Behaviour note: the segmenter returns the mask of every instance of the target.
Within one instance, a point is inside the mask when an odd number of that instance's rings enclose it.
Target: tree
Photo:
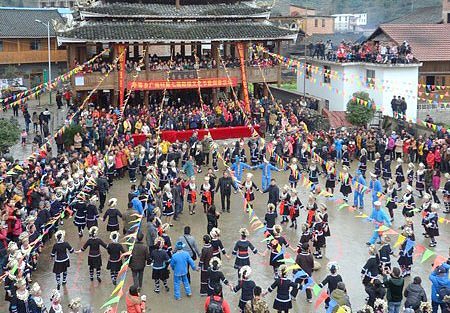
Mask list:
[[[18,143],[20,136],[20,130],[18,125],[16,121],[14,120],[9,120],[2,118],[1,117],[0,122],[0,154],[8,153],[7,152],[9,147],[10,147]]]
[[[64,144],[67,148],[68,147],[74,144],[74,137],[76,133],[84,134],[84,129],[78,124],[73,124],[71,125],[65,129],[63,136],[64,138]]]
[[[11,65],[10,65],[4,69],[4,70],[0,75],[1,78],[6,79],[7,79],[9,84],[11,85],[14,84],[16,79],[22,77],[23,77],[23,73],[16,67]]]
[[[372,110],[372,105],[366,105],[358,103],[361,99],[369,102],[373,104],[374,102],[369,96],[369,94],[365,92],[357,92],[353,94],[352,99],[348,102],[347,107],[347,115],[346,117],[349,122],[355,125],[361,126],[365,126],[373,119],[374,113],[373,108]]]

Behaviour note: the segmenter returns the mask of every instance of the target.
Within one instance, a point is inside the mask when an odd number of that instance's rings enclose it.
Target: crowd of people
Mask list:
[[[181,283],[187,297],[192,295],[189,269],[200,272],[200,294],[206,297],[205,312],[232,312],[221,288],[226,286],[240,295],[238,311],[249,313],[267,313],[270,309],[263,296],[269,292],[277,293],[272,306],[276,312],[289,312],[299,291],[305,291],[307,301],[312,302],[312,274],[326,254],[326,242],[332,234],[327,206],[319,201],[320,191],[325,189],[330,195],[338,197],[361,212],[369,212],[375,227],[372,237],[368,239],[368,261],[361,265],[362,284],[367,296],[367,304],[360,312],[398,313],[401,306],[410,312],[448,312],[450,297],[448,272],[450,261],[443,262],[430,273],[431,293],[421,288],[421,277],[409,278],[414,261],[413,256],[420,226],[431,250],[437,245],[440,232],[439,218],[450,212],[450,187],[448,138],[415,136],[407,129],[387,134],[384,130],[350,129],[315,129],[305,98],[283,104],[264,98],[252,101],[252,114],[246,117],[238,104],[222,102],[219,107],[209,109],[218,116],[230,114],[242,124],[266,123],[268,141],[263,138],[239,139],[233,145],[220,144],[207,135],[200,139],[196,131],[188,142],[161,142],[155,130],[159,125],[208,128],[212,123],[203,107],[169,107],[168,113],[142,106],[126,108],[121,121],[113,111],[88,109],[75,115],[74,123],[82,126],[83,131],[74,135],[73,146],[64,146],[57,140],[57,154],[41,149],[38,156],[22,162],[1,162],[0,198],[2,202],[0,233],[0,260],[6,273],[3,282],[10,313],[46,312],[45,302],[38,282],[32,282],[32,276],[41,261],[41,249],[50,249],[56,282],[48,312],[63,312],[60,291],[69,281],[70,254],[86,252],[90,280],[102,282],[102,249],[107,252],[107,265],[113,285],[117,284],[125,248],[120,243],[123,236],[134,233],[135,213],[144,214],[147,227],[137,233],[129,265],[134,281],[126,295],[127,312],[143,312],[150,306],[146,296],[141,294],[146,266],[150,263],[155,293],[168,292],[172,286],[174,299],[181,300]],[[233,191],[243,194],[248,211],[255,210],[254,203],[257,191],[268,196],[264,225],[268,237],[266,249],[260,252],[250,240],[250,232],[244,227],[240,228],[233,247],[224,247],[219,226],[220,214],[239,214],[229,206]],[[326,308],[333,312],[358,312],[351,305],[345,282],[336,261],[327,264],[330,273],[318,285],[327,290]],[[182,214],[186,206],[190,215],[207,216],[201,250],[188,225],[177,239],[170,231],[173,225],[183,219]],[[252,253],[267,257],[274,273],[272,282],[252,280]],[[390,227],[394,220],[401,220],[404,239],[398,249],[398,266],[394,266],[394,251],[388,234],[380,234],[380,226]],[[117,196],[108,192],[113,183],[126,177],[131,181],[127,210],[119,209]],[[80,250],[74,251],[72,238],[65,238],[65,228],[72,227],[64,217],[71,216],[80,238],[87,238]],[[235,277],[224,277],[221,258],[234,258]],[[292,275],[283,260],[287,255],[287,249],[293,250],[296,267]],[[302,198],[299,194],[301,176],[310,182],[309,196]],[[136,132],[147,133],[147,140],[136,147],[130,135]],[[290,183],[285,186],[278,186],[273,172],[284,172]],[[298,245],[289,245],[284,234],[291,231],[298,235]],[[69,312],[81,312],[81,299],[70,301]],[[106,227],[110,239],[99,237],[99,227]],[[365,187],[370,188],[371,202],[364,204]],[[261,170],[262,182],[255,182],[253,174]],[[175,118],[198,114],[196,121]],[[421,225],[414,225],[413,216],[422,215]],[[352,162],[358,163],[355,172],[350,171]],[[441,183],[441,171],[445,173],[446,184]],[[169,281],[170,271],[173,276],[173,286]]]
[[[149,57],[149,71],[165,71],[170,70],[171,72],[184,71],[190,71],[200,69],[211,69],[224,66],[227,68],[240,68],[240,61],[238,57],[222,56],[219,59],[219,64],[208,54],[202,55],[196,58],[195,56],[182,56],[179,52],[173,57],[162,57],[155,54]],[[106,73],[110,68],[111,64],[106,57],[102,58],[100,57],[93,62],[85,66],[84,71],[85,73],[98,72]],[[253,57],[247,60],[247,66],[252,66],[271,67],[279,64],[277,60],[268,56],[263,58],[259,57]],[[128,58],[126,62],[126,71],[131,72],[138,68],[138,57],[134,58]],[[74,67],[80,65],[78,61],[74,59]],[[146,66],[139,66],[140,70],[146,70]],[[116,68],[119,70],[120,66]]]
[[[400,45],[380,43],[373,44],[369,42],[358,43],[346,42],[343,40],[337,45],[330,40],[324,42],[321,40],[315,44],[311,42],[308,46],[310,56],[319,58],[325,60],[343,62],[365,62],[391,64],[404,63],[411,63],[415,61],[412,51],[411,46],[405,41]]]

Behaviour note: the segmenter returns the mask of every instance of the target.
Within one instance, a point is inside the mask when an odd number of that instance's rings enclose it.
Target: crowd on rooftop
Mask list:
[[[400,45],[389,43],[375,43],[369,42],[357,43],[347,42],[343,40],[338,44],[334,43],[330,40],[324,41],[321,40],[315,44],[311,43],[307,46],[311,57],[315,57],[324,60],[343,62],[364,62],[388,64],[407,63],[415,62],[414,56],[410,45],[405,41]]]

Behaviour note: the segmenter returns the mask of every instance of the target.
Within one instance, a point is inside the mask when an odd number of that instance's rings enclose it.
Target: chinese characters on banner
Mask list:
[[[126,46],[124,45],[117,45],[118,53],[120,57],[118,61],[120,65],[120,68],[118,76],[119,82],[119,101],[120,109],[122,112],[124,103],[125,83],[125,70],[126,54],[125,49],[126,51]]]
[[[250,113],[250,105],[248,89],[247,78],[246,74],[245,57],[244,44],[241,42],[237,44],[240,61],[241,66],[242,86],[243,94],[244,98],[245,110]]]
[[[230,77],[230,80],[226,77],[218,77],[216,78],[190,79],[166,80],[160,80],[140,81],[128,82],[128,89],[139,90],[153,90],[176,89],[184,89],[205,88],[224,87],[237,86],[237,77]]]

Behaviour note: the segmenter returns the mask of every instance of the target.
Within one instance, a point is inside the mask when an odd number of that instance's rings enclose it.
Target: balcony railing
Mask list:
[[[247,78],[249,83],[263,83],[265,77],[265,81],[269,83],[277,82],[278,78],[278,72],[279,68],[276,66],[274,67],[262,67],[261,70],[257,67],[247,67]],[[83,74],[83,79],[72,79],[72,83],[76,90],[80,91],[85,90],[92,90],[98,83],[104,74],[97,72]],[[167,71],[142,71],[138,76],[136,80],[138,81],[155,80],[167,80]],[[113,72],[105,79],[99,87],[100,90],[113,89],[118,89],[118,72]],[[227,74],[224,69],[201,69],[199,72],[199,78],[227,77]],[[196,79],[196,70],[192,71],[175,71],[170,73],[170,79]],[[241,72],[240,68],[230,68],[227,69],[229,77],[237,77],[239,82],[241,79]],[[127,81],[133,81],[133,73],[127,73]],[[78,84],[74,84],[76,80]]]
[[[39,63],[43,63],[48,62],[48,50],[30,50],[28,51],[1,52],[0,53],[0,64],[16,64]],[[67,50],[51,50],[51,58],[52,62],[67,62]]]

